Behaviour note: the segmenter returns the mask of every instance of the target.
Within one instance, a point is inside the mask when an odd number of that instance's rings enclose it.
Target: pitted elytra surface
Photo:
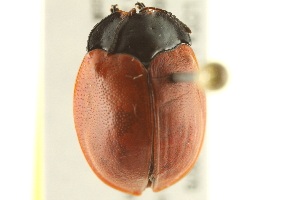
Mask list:
[[[85,156],[95,173],[105,182],[115,188],[133,194],[140,194],[147,186],[152,187],[154,191],[159,191],[171,185],[181,179],[193,166],[198,156],[202,144],[205,127],[205,93],[199,89],[195,83],[173,83],[170,78],[171,74],[178,72],[192,72],[198,70],[197,61],[191,48],[186,45],[181,45],[172,51],[164,52],[158,55],[151,63],[147,71],[137,59],[128,55],[119,54],[109,55],[104,50],[94,50],[88,53],[83,61],[77,78],[74,97],[74,112],[76,128],[79,140]],[[177,56],[181,59],[176,60]]]

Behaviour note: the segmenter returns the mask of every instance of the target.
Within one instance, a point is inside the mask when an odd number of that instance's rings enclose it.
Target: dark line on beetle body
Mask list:
[[[157,132],[158,134],[158,130],[155,130],[159,127],[157,125],[156,114],[155,101],[155,97],[154,95],[152,83],[151,81],[152,79],[148,71],[147,70],[148,80],[148,87],[150,95],[150,112],[152,128],[152,139],[151,154],[149,170],[148,177],[148,185],[145,187],[149,187],[153,186],[155,179],[153,172],[154,168],[154,145],[156,134]],[[160,146],[156,147],[159,148],[159,147]]]

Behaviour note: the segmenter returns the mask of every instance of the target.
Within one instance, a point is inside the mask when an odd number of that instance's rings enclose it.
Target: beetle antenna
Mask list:
[[[119,4],[114,4],[116,5],[111,5],[111,8],[110,9],[111,13],[114,13],[120,10],[119,6],[117,5]]]
[[[138,10],[140,10],[146,6],[141,2],[137,2],[135,5]]]

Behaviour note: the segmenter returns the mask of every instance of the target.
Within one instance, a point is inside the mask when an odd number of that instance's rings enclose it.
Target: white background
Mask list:
[[[228,199],[232,200],[247,199],[300,199],[300,165],[299,161],[300,147],[299,143],[300,139],[299,73],[300,35],[299,24],[300,14],[297,0],[278,1],[262,0],[243,1],[233,0],[208,0],[208,58],[212,60],[218,60],[227,65],[230,71],[231,78],[227,88],[220,93],[209,94],[208,101],[208,125],[210,196],[210,200]],[[36,0],[20,1],[2,2],[0,42],[1,70],[0,89],[1,93],[0,112],[1,132],[0,199],[31,199],[33,152],[39,60],[40,54],[41,3]]]
[[[36,119],[38,80],[40,56],[41,26],[41,2],[38,0],[27,0],[25,1],[18,0],[14,1],[1,1],[0,24],[0,55],[1,59],[0,70],[1,75],[0,82],[0,156],[1,160],[0,167],[0,199],[7,200],[23,200],[31,199],[32,191],[33,165],[35,127]]]

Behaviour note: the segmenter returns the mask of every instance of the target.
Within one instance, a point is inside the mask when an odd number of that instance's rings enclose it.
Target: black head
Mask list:
[[[112,14],[105,18],[93,28],[89,36],[87,50],[90,51],[96,49],[101,49],[106,51],[111,54],[122,53],[131,55],[139,59],[146,68],[150,64],[151,60],[159,53],[165,51],[170,50],[181,44],[186,44],[191,45],[191,40],[189,34],[191,31],[188,27],[169,12],[153,7],[147,7],[142,3],[137,2],[136,6],[139,10],[138,14],[134,8],[128,12],[120,11],[117,5],[113,5],[111,9]]]

